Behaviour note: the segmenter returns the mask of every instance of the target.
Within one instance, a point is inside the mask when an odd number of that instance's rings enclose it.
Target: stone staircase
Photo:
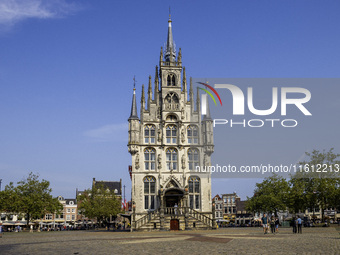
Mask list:
[[[171,220],[177,220],[179,224],[179,230],[183,230],[214,229],[215,225],[214,220],[209,217],[203,213],[197,211],[193,209],[181,207],[182,208],[164,208],[163,212],[159,209],[149,213],[136,221],[133,225],[133,231],[149,231],[170,230],[170,225]],[[163,218],[163,224],[161,224],[162,220]]]

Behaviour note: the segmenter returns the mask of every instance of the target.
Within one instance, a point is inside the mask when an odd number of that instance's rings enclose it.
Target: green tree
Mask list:
[[[288,197],[287,202],[287,208],[288,206],[290,212],[295,213],[295,214],[305,210],[308,206],[307,205],[306,193],[305,191],[306,187],[306,183],[300,180],[303,180],[301,179],[296,179],[294,178],[289,181],[290,188]]]
[[[289,191],[289,185],[285,178],[279,176],[275,174],[264,179],[262,183],[257,183],[254,192],[254,196],[250,198],[247,196],[246,208],[248,211],[259,212],[271,212],[277,214],[278,211],[287,209],[286,207]]]
[[[323,150],[322,152],[314,149],[311,153],[305,152],[309,159],[308,161],[300,162],[297,173],[293,175],[290,182],[293,190],[299,190],[301,197],[292,195],[290,202],[291,205],[297,205],[301,202],[305,205],[300,207],[295,209],[308,208],[314,212],[315,208],[320,208],[321,210],[322,219],[324,222],[324,212],[328,207],[339,208],[339,180],[340,175],[339,171],[340,161],[336,159],[340,156],[340,154],[334,154],[333,148],[328,151]],[[302,196],[303,201],[300,201]],[[300,192],[302,188],[303,192]]]
[[[11,183],[5,187],[4,191],[0,192],[1,194],[0,210],[4,211],[8,213],[25,214],[27,222],[27,227],[31,220],[42,218],[46,213],[60,213],[63,207],[56,198],[53,198],[51,194],[52,190],[49,186],[50,186],[49,181],[42,179],[44,180],[39,181],[39,176],[34,174],[31,172],[27,178],[22,180],[18,182],[16,187]]]
[[[109,216],[116,217],[118,213],[122,212],[121,209],[121,202],[119,198],[115,195],[114,191],[106,189],[102,184],[98,184],[90,189],[85,190],[77,199],[78,199],[79,208],[84,215],[89,218],[96,218],[98,223],[108,224]]]

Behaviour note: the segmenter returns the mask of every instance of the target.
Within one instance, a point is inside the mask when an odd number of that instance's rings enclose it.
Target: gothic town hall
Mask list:
[[[134,87],[129,126],[128,150],[132,157],[132,197],[133,209],[131,226],[133,230],[178,230],[208,228],[214,228],[215,224],[213,217],[211,198],[211,178],[210,173],[196,171],[197,166],[203,167],[211,164],[210,157],[214,150],[212,121],[208,106],[206,115],[201,117],[200,95],[198,89],[195,98],[191,77],[188,88],[185,69],[182,64],[182,53],[180,47],[177,54],[172,33],[172,22],[169,16],[167,40],[165,49],[161,48],[158,67],[156,67],[153,87],[150,75],[147,90],[147,98],[145,98],[145,90],[143,84],[141,93],[140,116],[137,111],[136,92]]]

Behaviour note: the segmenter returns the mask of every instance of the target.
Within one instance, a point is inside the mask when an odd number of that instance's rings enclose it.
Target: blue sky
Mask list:
[[[174,39],[177,46],[182,48],[182,59],[189,77],[235,77],[239,78],[282,77],[299,77],[316,78],[339,77],[340,46],[339,23],[340,1],[190,1],[122,1],[10,0],[0,0],[0,166],[0,177],[3,181],[3,187],[11,181],[17,182],[30,171],[38,173],[44,178],[50,180],[54,195],[73,197],[77,188],[82,189],[90,187],[92,178],[100,180],[118,180],[122,178],[128,193],[131,186],[127,169],[132,159],[127,151],[127,119],[129,115],[133,83],[132,78],[136,74],[138,98],[142,82],[147,83],[149,74],[154,75],[154,67],[158,64],[160,48],[166,41],[168,10],[171,5]],[[219,179],[213,187],[213,194],[237,191],[243,198],[252,194],[256,179],[225,181]],[[318,149],[336,147],[331,140]],[[339,118],[336,110],[332,118]],[[338,140],[338,133],[334,133],[334,140]]]

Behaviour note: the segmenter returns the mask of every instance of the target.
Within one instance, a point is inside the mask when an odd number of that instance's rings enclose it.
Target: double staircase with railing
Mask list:
[[[135,231],[141,231],[164,230],[179,230],[202,229],[215,229],[215,221],[206,214],[195,210],[189,207],[166,207],[164,208],[159,208],[156,210],[150,212],[132,223],[132,229]]]

